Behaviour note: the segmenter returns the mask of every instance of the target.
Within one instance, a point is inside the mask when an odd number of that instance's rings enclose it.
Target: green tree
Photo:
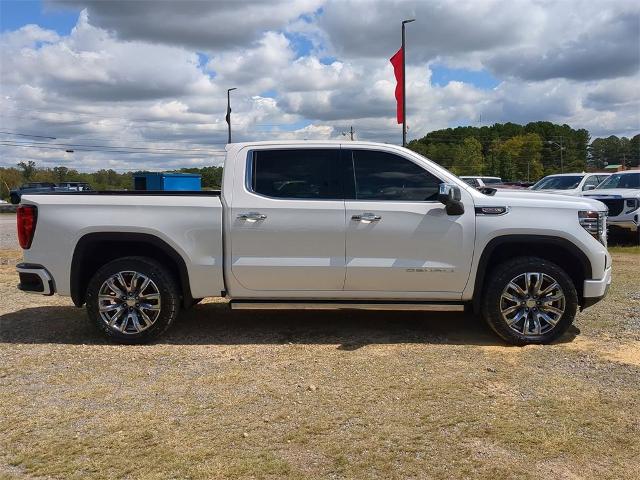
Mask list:
[[[36,172],[37,168],[36,163],[30,160],[26,162],[20,162],[16,165],[22,170],[22,175],[25,181],[30,181],[33,177]]]
[[[53,168],[53,171],[55,175],[58,182],[62,182],[66,180],[69,170],[67,167],[63,166],[57,166]]]
[[[14,168],[6,168],[0,167],[0,198],[7,200],[9,199],[9,191],[19,186],[23,182],[22,173],[18,169]]]
[[[482,145],[475,137],[468,137],[463,140],[462,144],[457,146],[454,151],[453,163],[451,169],[456,175],[483,175],[483,170],[484,158],[482,152]]]
[[[497,141],[493,143],[493,154],[496,160],[496,164],[493,173],[497,174],[506,180],[524,180],[531,181],[536,180],[542,176],[544,171],[541,159],[542,142],[540,138],[537,134],[532,133],[524,135],[518,135],[501,142]]]
[[[630,139],[629,146],[629,161],[628,165],[631,167],[636,167],[640,166],[640,133]]]
[[[536,134],[542,143],[542,147],[536,156],[541,163],[543,173],[554,173],[560,171],[560,151],[554,143],[561,143],[563,147],[562,154],[565,170],[581,171],[586,169],[587,154],[590,138],[588,131],[583,129],[576,130],[567,125],[561,125],[550,122],[533,122],[523,125],[508,122],[503,124],[496,123],[490,126],[474,127],[469,126],[444,129],[430,132],[424,137],[411,141],[408,147],[424,155],[448,168],[452,168],[455,158],[455,150],[467,138],[472,137],[479,141],[482,147],[482,154],[485,160],[483,173],[499,175],[502,168],[509,170],[510,166],[500,163],[505,161],[509,149],[500,151],[501,158],[498,158],[498,145],[515,137]],[[530,172],[532,164],[536,170],[538,164],[534,162],[529,166]],[[530,174],[531,180],[535,178]]]

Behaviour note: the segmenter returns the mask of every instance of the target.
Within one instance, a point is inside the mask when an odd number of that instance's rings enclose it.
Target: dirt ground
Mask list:
[[[158,344],[146,346],[118,346],[105,343],[89,325],[85,313],[63,298],[30,296],[16,291],[14,268],[20,253],[11,248],[0,251],[0,478],[112,479],[311,478],[446,478],[603,479],[637,478],[640,467],[640,249],[614,248],[614,284],[604,302],[580,314],[570,332],[553,346],[506,347],[472,316],[438,313],[232,312],[222,303],[208,302],[188,311]]]
[[[16,218],[15,214],[6,214],[0,213],[0,250],[5,249],[11,249],[18,248],[19,246],[16,235]]]

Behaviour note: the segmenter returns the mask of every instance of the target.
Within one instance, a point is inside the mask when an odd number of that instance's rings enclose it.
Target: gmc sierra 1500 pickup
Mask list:
[[[606,206],[589,198],[522,192],[476,190],[440,166],[406,148],[376,143],[295,141],[228,144],[221,192],[89,192],[24,195],[17,215],[19,240],[24,252],[24,262],[17,265],[21,290],[47,295],[69,295],[77,307],[86,304],[89,319],[112,340],[125,343],[147,342],[165,331],[183,309],[208,296],[225,296],[233,309],[305,309],[472,310],[480,314],[500,337],[513,344],[548,343],[568,329],[579,308],[586,308],[603,298],[611,281],[611,259],[606,247]]]

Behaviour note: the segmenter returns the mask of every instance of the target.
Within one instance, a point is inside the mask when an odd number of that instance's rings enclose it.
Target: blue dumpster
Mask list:
[[[164,190],[169,191],[201,191],[201,175],[197,174],[183,173],[173,173],[151,172],[147,173],[134,175],[134,190],[151,190],[160,191]]]

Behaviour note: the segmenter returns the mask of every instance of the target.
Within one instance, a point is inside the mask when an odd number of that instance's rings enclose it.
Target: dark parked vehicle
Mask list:
[[[16,189],[10,191],[10,200],[12,204],[20,204],[22,194],[34,194],[54,192],[73,192],[92,191],[91,186],[85,182],[63,182],[59,183],[43,182],[31,182],[23,185]]]

